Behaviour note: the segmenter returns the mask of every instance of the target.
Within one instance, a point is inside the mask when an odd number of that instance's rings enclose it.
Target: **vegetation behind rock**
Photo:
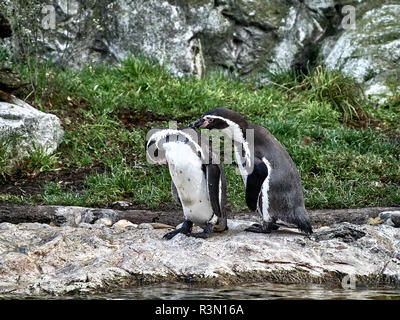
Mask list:
[[[38,82],[34,89],[28,86],[19,90],[18,94],[40,110],[56,114],[61,120],[65,134],[59,149],[52,156],[41,156],[40,151],[20,162],[18,168],[10,169],[5,158],[0,162],[2,173],[1,200],[9,202],[95,206],[109,206],[115,200],[127,200],[139,207],[164,208],[174,206],[169,193],[170,176],[166,167],[149,165],[145,160],[144,139],[147,131],[157,125],[167,127],[170,120],[176,120],[179,126],[185,126],[208,109],[219,106],[228,107],[247,115],[249,121],[267,127],[286,148],[298,167],[304,186],[306,206],[310,208],[336,208],[399,204],[400,165],[398,125],[400,118],[397,107],[391,105],[378,109],[358,95],[358,90],[344,90],[345,86],[351,87],[353,80],[337,74],[333,76],[323,69],[308,76],[290,72],[275,78],[273,85],[256,89],[253,83],[216,74],[200,79],[188,76],[181,78],[173,77],[155,61],[132,57],[113,67],[102,65],[85,67],[81,70],[59,68],[50,64],[38,63],[36,69]],[[235,164],[226,166],[228,185],[228,201],[235,211],[245,209],[241,177],[235,174]],[[26,64],[19,64],[17,68],[25,79],[31,78],[30,70]],[[332,96],[323,92],[333,87],[337,89]],[[358,110],[357,116],[346,110]]]
[[[137,2],[137,12],[130,10],[130,3],[122,1],[123,6],[117,6],[115,1],[77,1],[78,7],[64,8],[54,3],[58,29],[43,30],[41,23],[43,2],[34,0],[6,2],[0,8],[9,18],[14,37],[0,40],[1,64],[19,73],[27,85],[17,90],[16,95],[42,111],[53,113],[61,119],[65,132],[61,145],[55,153],[48,155],[38,149],[15,166],[7,155],[8,141],[0,141],[0,200],[5,202],[106,206],[117,200],[127,200],[139,207],[157,208],[174,206],[169,193],[170,178],[166,167],[151,166],[145,161],[144,140],[146,132],[156,125],[167,126],[171,119],[184,126],[212,107],[228,107],[247,115],[249,121],[266,127],[281,141],[297,165],[301,175],[307,208],[337,208],[400,204],[399,105],[396,76],[385,80],[392,89],[389,97],[379,106],[365,99],[362,85],[341,71],[323,67],[326,56],[317,54],[319,49],[328,53],[342,52],[339,37],[359,39],[355,30],[339,31],[340,20],[334,5],[324,1],[286,2],[274,11],[275,1],[271,1],[271,8],[257,1],[247,4],[242,1],[191,1],[186,4],[166,2],[163,12],[158,1]],[[241,178],[235,173],[235,165],[228,165],[226,169],[228,182],[228,201],[236,211],[245,208]],[[371,10],[376,4],[366,1],[357,6],[357,21],[362,24],[375,11],[379,13],[379,21],[391,21],[399,6],[393,5],[388,10]],[[277,56],[279,52],[292,55],[288,68],[270,73],[285,56]],[[397,51],[395,33],[399,25],[395,23],[384,33],[391,36],[386,41]],[[372,70],[362,78],[368,82],[381,77]],[[268,81],[260,81],[260,74],[268,75]],[[362,57],[352,55],[355,65]],[[307,21],[312,21],[312,29],[307,29]],[[302,43],[297,40],[301,35],[306,37]],[[316,24],[330,28],[318,29]],[[334,50],[329,50],[332,38]],[[229,56],[234,52],[241,52],[236,56]],[[375,39],[366,35],[362,39]],[[383,0],[380,5],[391,3]]]

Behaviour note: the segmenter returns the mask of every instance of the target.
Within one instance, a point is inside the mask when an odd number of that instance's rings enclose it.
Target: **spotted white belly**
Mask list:
[[[202,164],[201,160],[188,145],[181,142],[172,142],[164,144],[166,158],[168,162],[171,177],[176,187],[179,197],[181,201],[185,218],[197,224],[203,225],[211,219],[213,215],[213,213],[207,190],[207,183],[202,168]]]

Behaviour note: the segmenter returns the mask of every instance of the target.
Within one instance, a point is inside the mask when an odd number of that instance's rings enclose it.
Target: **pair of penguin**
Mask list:
[[[201,118],[191,123],[188,127],[194,129],[200,128],[221,130],[234,142],[234,153],[246,190],[245,195],[247,204],[250,209],[259,213],[263,220],[263,224],[254,224],[245,230],[251,232],[268,233],[279,228],[282,221],[290,224],[307,234],[312,234],[312,229],[308,214],[305,208],[300,177],[297,169],[290,156],[276,138],[264,127],[248,123],[245,117],[236,112],[226,108],[214,108],[204,113]],[[174,199],[182,206],[185,218],[182,226],[164,235],[164,239],[170,239],[179,233],[201,238],[207,238],[212,231],[222,231],[227,230],[227,218],[225,210],[226,186],[224,171],[221,165],[212,163],[213,155],[212,150],[205,150],[200,147],[198,132],[191,130],[156,129],[149,137],[146,143],[146,148],[148,159],[157,158],[153,163],[168,164],[171,179],[171,192]],[[203,232],[197,233],[191,233],[194,223],[204,228]]]

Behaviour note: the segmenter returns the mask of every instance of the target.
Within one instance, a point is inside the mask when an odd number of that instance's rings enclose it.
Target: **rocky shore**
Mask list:
[[[316,283],[339,287],[350,278],[359,287],[400,286],[400,230],[388,216],[397,217],[396,208],[377,208],[355,209],[359,216],[365,215],[365,221],[342,222],[339,217],[343,217],[339,210],[330,210],[332,217],[336,216],[336,222],[331,220],[324,227],[317,218],[329,213],[321,210],[310,212],[315,233],[309,238],[295,229],[283,228],[270,234],[256,234],[244,232],[245,228],[256,220],[255,216],[244,214],[233,216],[229,220],[229,231],[222,233],[213,233],[209,239],[198,239],[180,235],[169,241],[162,240],[162,236],[172,228],[161,218],[169,214],[147,212],[152,218],[146,223],[146,211],[138,211],[139,223],[134,223],[134,210],[123,211],[107,209],[94,209],[71,207],[41,207],[58,214],[58,221],[49,219],[47,223],[29,222],[12,223],[4,222],[8,208],[1,207],[0,212],[0,290],[0,295],[64,295],[105,292],[118,288],[170,281],[190,283],[196,285],[221,286],[255,282],[302,283]],[[102,210],[103,214],[93,214]],[[124,219],[119,219],[124,211]]]

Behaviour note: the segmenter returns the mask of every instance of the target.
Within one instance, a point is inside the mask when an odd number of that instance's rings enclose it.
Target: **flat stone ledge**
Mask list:
[[[136,224],[157,222],[175,226],[182,222],[183,218],[182,211],[178,210],[166,212],[164,211],[140,210],[122,210],[98,208],[92,208],[69,206],[36,206],[14,205],[0,205],[0,222],[19,223],[29,222],[52,223],[57,226],[76,226],[80,223],[93,223],[97,220],[103,218],[110,218],[113,224],[120,220],[126,220]],[[399,211],[400,207],[372,207],[368,208],[342,209],[329,209],[309,210],[310,219],[313,226],[327,226],[342,222],[348,222],[353,224],[360,225],[367,223],[368,219],[378,217],[381,212],[394,211]],[[259,217],[254,213],[230,213],[227,217],[253,221],[258,221]]]
[[[23,212],[31,212],[26,217],[32,219],[43,216],[42,223],[30,222],[11,223],[7,222],[0,223],[0,295],[62,295],[106,292],[118,288],[170,281],[210,286],[229,286],[238,284],[258,282],[297,283],[314,283],[340,287],[349,276],[360,287],[400,287],[400,229],[386,224],[361,224],[368,218],[376,216],[382,211],[389,212],[388,208],[372,208],[310,212],[315,234],[307,236],[294,229],[282,228],[269,234],[248,233],[243,230],[255,221],[255,215],[239,214],[233,219],[228,219],[228,232],[214,233],[207,239],[192,238],[181,234],[168,241],[161,238],[174,227],[156,220],[167,213],[142,210],[122,211],[76,207],[41,206],[33,207],[14,206],[15,210],[2,206],[0,210],[0,216],[9,219],[15,213],[21,217]],[[122,219],[136,224],[127,228],[110,227],[94,222],[106,218],[114,223]],[[178,212],[170,214],[181,222],[182,214]],[[348,217],[359,224],[339,221]],[[329,220],[329,211],[335,218]]]
[[[270,234],[256,234],[243,231],[253,222],[235,219],[228,221],[229,231],[221,233],[213,233],[209,239],[197,239],[180,234],[169,241],[161,239],[168,229],[141,228],[123,229],[104,227],[91,228],[92,224],[78,228],[69,226],[60,227],[37,223],[22,223],[18,224],[0,223],[0,295],[62,295],[107,292],[117,288],[164,282],[182,282],[210,286],[226,286],[256,282],[299,283],[314,283],[340,287],[347,277],[351,277],[359,287],[400,287],[400,229],[383,224],[377,225],[356,225],[348,223],[341,223],[328,227],[317,228],[311,238],[291,229],[282,228]]]

